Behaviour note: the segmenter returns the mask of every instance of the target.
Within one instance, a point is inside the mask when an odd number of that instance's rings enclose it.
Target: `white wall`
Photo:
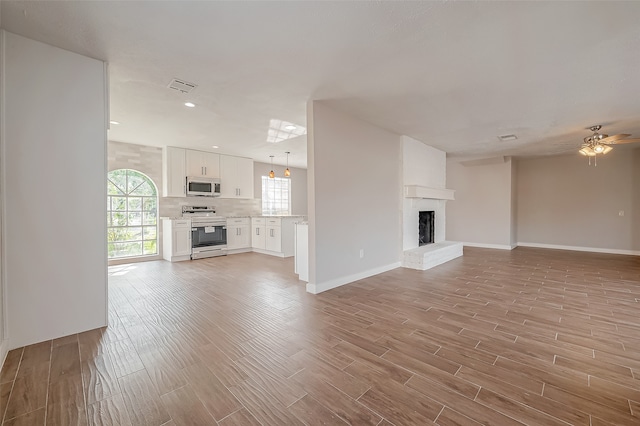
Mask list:
[[[518,203],[518,242],[528,245],[558,246],[568,248],[640,254],[640,212],[637,208],[640,202],[640,148],[618,147],[608,154],[598,158],[597,167],[588,165],[587,159],[576,154],[519,160],[517,171]],[[619,215],[620,210],[624,212],[624,216]]]
[[[446,234],[448,240],[463,242],[467,245],[473,245],[496,248],[509,249],[513,248],[513,223],[514,211],[512,181],[512,160],[508,157],[504,162],[473,165],[467,166],[460,164],[455,158],[447,161],[447,168],[446,181],[449,188],[455,190],[455,200],[447,203],[447,210]]]
[[[402,247],[402,170],[401,137],[370,124],[331,109],[320,101],[311,101],[308,106],[308,173],[310,268],[308,291],[316,293],[400,266]],[[364,250],[364,258],[360,258],[360,249]]]
[[[7,303],[8,337],[12,348],[104,326],[107,322],[106,219],[105,203],[106,187],[106,79],[104,63],[9,33],[4,33],[4,100],[5,104],[2,146],[4,210],[4,266]]]
[[[290,178],[291,196],[291,214],[294,215],[306,216],[308,211],[307,186],[307,170],[305,169],[290,167],[291,174]],[[254,162],[254,197],[261,200],[262,196],[262,176],[267,176],[271,168],[271,163]],[[286,166],[274,165],[273,169],[277,177],[284,177],[283,173]]]
[[[5,283],[3,266],[4,260],[4,254],[3,250],[4,242],[4,237],[2,233],[4,218],[4,165],[0,159],[0,366],[4,365],[4,363],[8,350],[8,342],[5,329],[6,325],[5,316],[6,311],[4,307],[5,301]],[[0,158],[4,158],[3,144],[5,123],[4,122],[4,113],[5,109],[4,100],[4,40],[5,34],[0,30]]]
[[[403,185],[418,185],[440,189],[444,189],[446,181],[446,153],[407,136],[402,136],[403,156]]]

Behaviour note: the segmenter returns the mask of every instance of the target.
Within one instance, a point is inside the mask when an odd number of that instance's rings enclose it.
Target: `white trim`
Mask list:
[[[283,252],[278,252],[262,249],[253,247],[251,251],[262,254],[269,255],[273,256],[278,257],[284,258],[285,256]]]
[[[524,247],[543,248],[552,249],[578,251],[600,253],[628,255],[640,256],[640,251],[636,250],[624,250],[620,249],[600,248],[589,247],[573,246],[558,245],[548,244],[532,243],[524,242],[518,242],[517,245]]]
[[[401,262],[396,262],[394,263],[345,276],[321,283],[306,283],[306,289],[308,293],[316,294],[356,281],[376,275],[401,267]]]
[[[124,264],[144,262],[148,261],[163,260],[162,256],[158,254],[153,255],[149,255],[137,256],[108,259],[108,266],[120,265]]]
[[[432,188],[423,186],[415,185],[404,185],[404,196],[407,198],[421,198],[443,200],[454,200],[454,195],[455,191],[450,189],[442,188]]]
[[[1,373],[1,369],[4,365],[5,360],[9,350],[8,347],[9,346],[8,339],[4,339],[4,340],[0,342],[0,371]]]
[[[517,245],[513,245],[491,244],[479,243],[467,242],[463,242],[464,247],[470,247],[487,248],[492,249],[511,250],[517,247]]]

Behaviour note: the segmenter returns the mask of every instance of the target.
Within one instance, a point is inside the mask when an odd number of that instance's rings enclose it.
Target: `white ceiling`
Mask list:
[[[306,167],[306,136],[274,144],[266,143],[269,121],[274,118],[306,126],[306,101],[323,99],[335,108],[400,134],[406,134],[462,159],[472,157],[549,155],[577,150],[590,125],[604,124],[603,133],[630,133],[640,138],[640,2],[224,2],[10,1],[0,1],[1,25],[5,30],[109,62],[111,119],[122,123],[110,129],[110,140],[157,146],[169,145],[208,150],[218,144],[219,152],[253,157],[257,161],[269,162],[271,153],[279,164],[285,163],[285,151],[291,151],[290,165]],[[200,85],[192,94],[184,95],[166,88],[174,76]],[[516,133],[517,141],[501,142],[496,136]],[[182,104],[189,99],[198,105],[191,110]]]

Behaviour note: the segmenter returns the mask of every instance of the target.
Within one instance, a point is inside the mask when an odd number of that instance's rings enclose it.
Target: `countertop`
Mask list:
[[[234,215],[230,216],[218,216],[216,217],[233,218],[251,218],[255,217],[264,218],[299,218],[306,217],[303,215],[278,215],[270,216],[254,215],[256,216],[245,215],[239,216]],[[159,218],[162,220],[175,220],[190,219],[189,217],[175,216],[163,216]]]

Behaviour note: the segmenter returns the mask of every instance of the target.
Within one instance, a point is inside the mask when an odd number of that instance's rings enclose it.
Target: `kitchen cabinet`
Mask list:
[[[250,199],[254,197],[253,164],[253,159],[247,158],[224,155],[220,155],[221,198],[235,198]]]
[[[282,238],[281,219],[267,219],[266,233],[265,250],[276,252],[281,252],[282,244]]]
[[[163,192],[163,197],[182,197],[186,196],[186,188],[185,154],[186,150],[184,148],[168,147],[169,146],[163,148],[162,156],[163,164],[162,174]]]
[[[233,250],[237,252],[243,251],[247,251],[252,247],[251,230],[251,222],[250,218],[227,218],[227,250],[229,251]]]
[[[259,217],[251,218],[251,237],[252,247],[255,249],[260,249],[264,250],[266,242],[266,219]]]
[[[302,217],[256,217],[252,218],[252,248],[257,252],[282,257],[289,257],[294,255],[294,226],[295,222],[300,221]]]
[[[213,178],[220,178],[220,156],[219,154],[207,152],[187,149],[185,157],[186,171],[186,176]]]
[[[192,247],[191,240],[191,219],[163,219],[163,258],[172,262],[186,260],[190,260]]]

